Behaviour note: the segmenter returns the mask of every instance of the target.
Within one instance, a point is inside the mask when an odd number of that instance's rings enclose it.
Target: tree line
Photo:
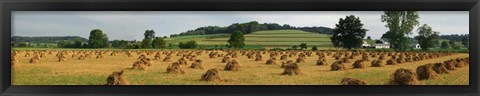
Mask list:
[[[83,43],[84,42],[88,41],[89,40],[78,36],[53,36],[37,37],[32,37],[16,36],[12,36],[11,38],[13,42],[24,42],[41,43],[56,43],[60,41],[74,41],[76,39],[81,39]]]
[[[261,24],[256,21],[250,21],[252,22],[240,23],[235,23],[230,25],[226,27],[215,26],[211,26],[201,27],[193,30],[189,30],[178,34],[173,34],[169,36],[172,37],[183,36],[192,35],[196,35],[217,34],[230,34],[234,32],[235,31],[239,31],[243,34],[249,34],[256,31],[269,30],[288,30],[286,29],[295,30],[302,30],[308,32],[318,33],[323,34],[332,34],[333,29],[326,27],[296,27],[286,24],[282,25],[275,23],[265,23]]]

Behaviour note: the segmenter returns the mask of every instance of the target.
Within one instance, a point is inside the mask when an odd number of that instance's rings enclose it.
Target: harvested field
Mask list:
[[[202,50],[132,50],[125,51],[117,50],[58,50],[38,51],[16,50],[16,58],[15,69],[12,75],[12,85],[104,85],[111,74],[123,70],[122,77],[128,80],[129,85],[340,85],[338,82],[345,78],[353,78],[368,82],[367,85],[383,85],[388,84],[391,79],[392,74],[398,69],[402,68],[416,71],[417,67],[428,64],[442,63],[449,60],[454,60],[461,58],[469,57],[468,53],[454,53],[447,55],[424,60],[409,62],[405,62],[393,65],[388,65],[386,61],[393,58],[385,53],[378,54],[386,54],[382,63],[382,67],[372,67],[372,61],[378,59],[379,57],[368,56],[369,62],[366,61],[357,68],[353,69],[355,61],[363,59],[361,55],[357,56],[349,56],[357,52],[333,51],[287,51],[231,50],[227,51],[217,50],[212,51]],[[423,85],[469,85],[469,67],[463,60],[461,65],[454,63],[455,70],[448,70],[448,74],[438,74],[438,79],[418,80]],[[286,54],[285,60],[290,60],[298,64],[298,68],[301,69],[301,75],[281,75],[286,69],[281,67],[284,60],[278,59]],[[227,55],[231,57],[232,52],[237,54],[236,59],[240,64],[239,70],[229,71],[224,70],[228,62],[222,63],[222,59]],[[350,63],[344,63],[347,70],[331,71],[331,65],[338,60],[334,60],[336,55],[343,56],[340,60],[344,58],[349,58]],[[149,62],[150,66],[141,64],[144,70],[124,70],[131,68],[136,61]],[[180,60],[188,62],[185,64],[180,64],[170,68],[174,72],[179,72],[184,74],[169,74],[166,69],[175,62],[179,62]],[[217,69],[218,73],[211,79],[202,80],[203,74],[214,74],[211,72],[206,72],[211,69]],[[409,53],[404,53],[396,52],[402,54],[409,54],[413,56],[427,56],[433,54],[444,54],[442,53],[427,53],[423,52]],[[317,65],[319,58],[317,52],[323,55],[327,66],[321,66]],[[273,57],[269,56],[275,56],[277,64],[266,64],[267,60]],[[301,53],[307,54],[311,52],[311,56],[305,54],[303,62],[296,62]],[[203,67],[188,68],[197,60],[201,60],[201,64],[194,65]],[[55,55],[64,52],[61,58],[66,59],[59,62],[59,57]],[[214,51],[218,57],[212,58],[208,55]],[[263,60],[256,61],[256,55],[263,57]],[[40,58],[40,53],[53,53],[47,54]],[[253,58],[248,58],[247,54],[252,54]],[[179,66],[183,72],[176,70]],[[34,63],[29,62],[35,57]],[[163,61],[167,57],[171,59]],[[156,56],[157,52],[161,56]],[[269,55],[274,53],[279,55]],[[220,79],[215,79],[217,75]]]

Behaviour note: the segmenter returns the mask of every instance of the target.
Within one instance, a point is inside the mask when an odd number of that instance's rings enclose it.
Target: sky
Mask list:
[[[360,18],[364,28],[369,30],[366,36],[370,36],[374,39],[378,39],[389,29],[385,27],[386,22],[381,22],[381,16],[384,11],[14,11],[12,15],[12,36],[80,36],[88,39],[90,31],[94,29],[100,29],[109,36],[109,40],[139,40],[143,39],[145,30],[154,30],[157,36],[166,36],[183,32],[205,26],[227,26],[234,23],[242,23],[252,21],[257,21],[260,23],[270,23],[287,24],[298,27],[319,26],[334,28],[340,18],[344,18],[348,15],[354,15]],[[411,37],[416,36],[418,31],[415,29],[421,25],[426,24],[432,27],[433,31],[438,31],[441,35],[454,34],[469,34],[469,18],[468,11],[418,11],[420,18],[417,20],[421,23],[412,31]]]

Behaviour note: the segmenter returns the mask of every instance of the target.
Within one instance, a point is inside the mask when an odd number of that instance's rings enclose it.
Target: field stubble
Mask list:
[[[165,62],[158,60],[153,60],[153,65],[144,70],[126,70],[124,74],[129,82],[134,85],[338,85],[343,78],[348,77],[359,79],[367,81],[368,85],[385,85],[389,80],[391,75],[396,69],[405,68],[414,70],[418,66],[430,63],[441,62],[452,59],[468,57],[468,54],[459,54],[433,59],[395,65],[387,65],[384,67],[369,67],[361,69],[351,69],[351,63],[347,64],[349,69],[345,71],[330,71],[330,66],[335,60],[332,56],[327,56],[328,66],[316,66],[315,64],[318,59],[317,54],[307,58],[305,63],[298,63],[304,75],[284,76],[280,75],[284,69],[280,68],[280,64],[272,65],[266,65],[264,60],[267,60],[268,54],[263,54],[264,61],[255,61],[244,56],[239,55],[237,59],[242,66],[239,71],[222,71],[227,63],[221,63],[222,57],[210,59],[206,53],[196,58],[203,60],[205,69],[191,69],[184,65],[183,69],[187,72],[184,74],[166,74],[166,69],[172,62]],[[38,64],[29,64],[28,62],[31,57],[24,57],[24,54],[18,54],[18,58],[19,64],[16,65],[17,69],[12,72],[12,81],[13,85],[101,85],[106,83],[106,79],[112,72],[121,70],[127,68],[131,68],[139,55],[132,53],[133,57],[128,57],[124,54],[118,54],[115,56],[105,55],[104,59],[88,58],[82,61],[67,55],[67,62],[58,62],[55,54],[49,55],[45,58],[42,58]],[[468,75],[469,68],[465,67],[452,71],[448,74],[440,74],[440,79],[420,81],[428,85],[468,85]],[[222,82],[212,82],[200,81],[200,77],[208,70],[214,68],[223,69],[218,74],[228,81]],[[181,57],[173,56],[172,61],[178,60]],[[148,58],[153,58],[155,55],[147,55]],[[297,55],[288,59],[295,60]],[[354,59],[361,59],[360,56]],[[194,61],[189,61],[189,65],[193,62]],[[166,55],[162,55],[162,60]],[[374,61],[374,58],[369,59]]]

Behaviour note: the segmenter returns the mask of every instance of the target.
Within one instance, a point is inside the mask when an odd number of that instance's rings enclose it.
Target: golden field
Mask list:
[[[248,52],[256,52],[262,55],[264,61],[256,61],[248,58],[238,50],[234,51],[238,56],[237,59],[241,65],[238,71],[224,71],[226,64],[221,62],[223,58],[228,52],[220,50],[209,51],[207,50],[127,50],[129,51],[107,50],[96,51],[88,50],[58,50],[38,51],[14,50],[16,63],[12,72],[12,85],[103,85],[107,83],[107,77],[114,72],[125,70],[123,74],[131,85],[339,85],[342,79],[348,77],[366,81],[368,85],[384,85],[388,83],[397,69],[402,68],[410,69],[415,71],[418,66],[432,63],[443,62],[449,60],[468,57],[468,53],[455,53],[451,55],[425,60],[410,62],[394,65],[386,65],[383,67],[370,67],[370,62],[366,68],[352,69],[352,63],[356,60],[362,59],[362,56],[355,56],[351,63],[346,63],[347,70],[337,71],[330,71],[330,65],[336,61],[332,54],[325,57],[328,65],[321,66],[315,65],[320,56],[315,55],[316,51],[298,51],[299,53],[306,52],[313,52],[312,56],[306,56],[305,62],[297,63],[303,74],[301,75],[280,75],[285,69],[280,67],[282,60],[278,60],[281,55],[276,56],[278,64],[270,65],[265,64],[273,51],[242,50]],[[439,74],[439,78],[419,81],[425,85],[469,85],[469,66],[461,68],[457,68],[447,74]],[[200,54],[195,54],[197,59],[202,60],[204,69],[193,69],[188,66],[195,61],[188,61],[188,65],[180,67],[185,71],[185,74],[170,74],[166,73],[167,67],[181,58],[189,53],[202,53]],[[217,82],[201,81],[201,76],[208,70],[214,68],[220,69],[218,74],[224,81]],[[151,59],[152,65],[143,70],[128,69],[135,63],[142,54]],[[44,57],[41,57],[37,63],[29,63],[30,59],[34,56],[34,52],[44,53]],[[78,60],[78,56],[72,57],[72,55],[84,54],[80,52],[85,52],[93,55],[83,60]],[[60,61],[56,55],[60,52],[65,52],[65,61]],[[217,52],[224,56],[213,58],[209,57],[210,52]],[[171,61],[167,62],[161,61],[167,56],[167,52],[170,52]],[[161,54],[161,60],[152,60],[157,52]],[[296,54],[287,59],[295,61],[300,55]],[[96,52],[101,52],[103,58],[96,58]],[[374,60],[378,58],[369,56],[369,60]],[[286,51],[280,51],[276,53],[286,54]],[[116,55],[111,56],[111,52],[116,52]],[[127,56],[126,52],[131,53],[131,57]],[[325,50],[317,52],[326,54]],[[337,50],[330,53],[337,54]],[[386,56],[386,60],[392,57]],[[27,54],[32,54],[29,56],[24,56]]]

